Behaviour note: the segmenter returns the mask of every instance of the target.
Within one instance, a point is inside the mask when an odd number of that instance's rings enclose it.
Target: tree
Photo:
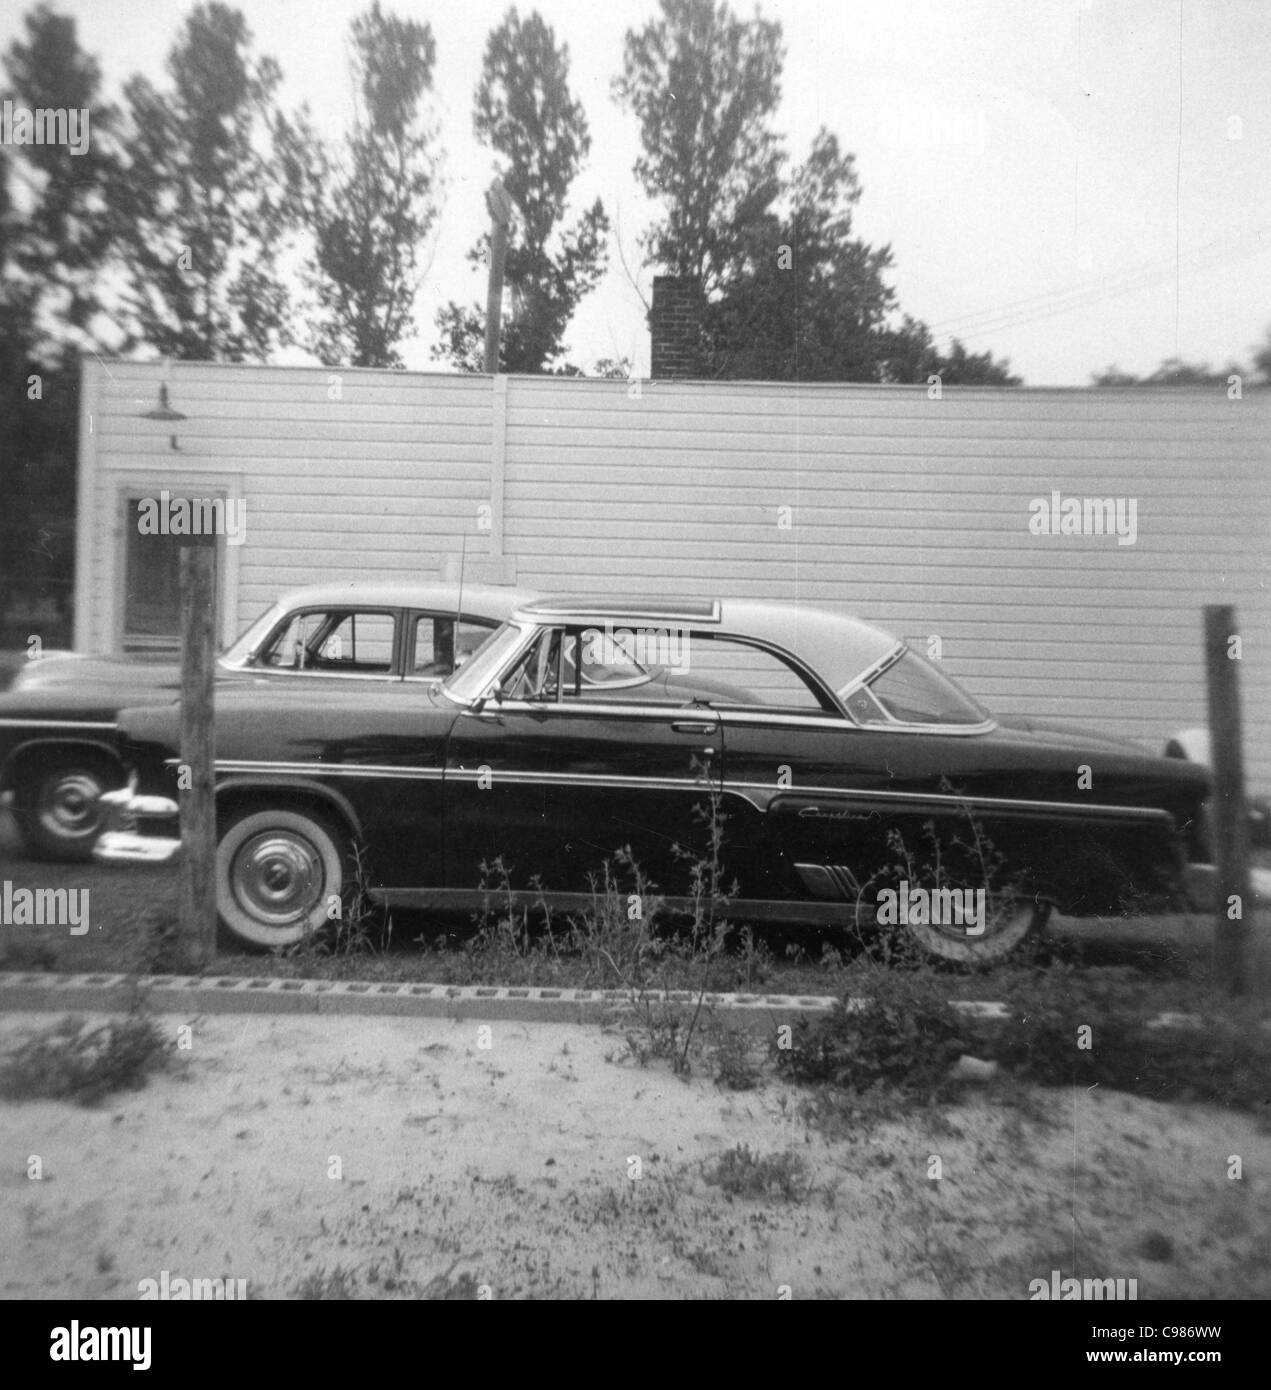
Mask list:
[[[191,10],[166,61],[172,88],[162,93],[139,75],[126,84],[128,158],[113,195],[114,230],[122,249],[127,282],[125,298],[137,337],[164,355],[193,360],[264,360],[290,339],[289,296],[277,272],[278,257],[293,221],[277,162],[282,132],[274,97],[281,76],[276,62],[251,57],[249,31],[241,13],[213,0]]]
[[[46,361],[75,349],[96,347],[111,332],[102,317],[102,270],[112,243],[106,195],[118,172],[114,131],[118,112],[100,97],[100,68],[78,45],[75,22],[40,5],[25,17],[25,36],[14,41],[3,58],[13,100],[30,109],[62,109],[88,112],[88,126],[77,125],[78,147],[50,143],[14,145],[7,178],[11,190],[5,212],[7,257],[1,294],[8,310],[17,298],[27,298],[34,346]]]
[[[707,376],[774,380],[923,381],[935,373],[950,384],[1017,384],[1007,365],[954,342],[947,356],[936,349],[925,324],[899,313],[896,293],[884,277],[893,264],[890,246],[873,247],[854,234],[853,218],[862,191],[853,155],[843,150],[835,134],[821,128],[804,163],[787,175],[784,147],[772,128],[784,57],[780,26],[758,17],[744,22],[715,0],[662,0],[661,17],[626,37],[624,68],[614,93],[639,119],[643,149],[635,170],[650,195],[660,198],[666,212],[645,237],[646,260],[698,286],[701,293],[700,372]]]
[[[40,5],[24,17],[24,31],[3,54],[7,93],[18,107],[76,111],[76,123],[63,128],[68,144],[16,144],[0,149],[0,407],[0,624],[21,623],[0,638],[22,642],[35,629],[47,645],[69,641],[69,605],[73,571],[78,415],[78,352],[117,344],[100,295],[112,239],[105,193],[117,171],[113,133],[117,112],[101,99],[99,65],[79,47],[75,22]],[[80,111],[88,111],[88,125],[77,119]]]
[[[893,264],[890,246],[873,247],[853,234],[853,211],[862,194],[853,156],[842,151],[836,136],[823,128],[815,138],[808,160],[793,172],[779,205],[742,233],[736,262],[723,280],[719,293],[703,307],[702,367],[705,375],[737,379],[920,382],[938,374],[944,384],[1018,384],[1005,363],[995,362],[990,354],[971,355],[956,339],[947,355],[938,352],[925,325],[906,315],[896,327],[897,296],[884,277]]]
[[[1263,342],[1254,350],[1253,361],[1253,367],[1259,378],[1261,384],[1271,386],[1271,327],[1265,334]]]
[[[708,296],[715,294],[735,266],[754,226],[765,218],[780,193],[784,151],[771,123],[780,100],[780,76],[784,59],[781,25],[760,18],[740,22],[726,3],[709,0],[661,0],[661,18],[625,35],[623,75],[614,83],[614,96],[638,118],[643,148],[634,169],[649,196],[663,200],[665,215],[648,230],[644,242],[648,260],[700,285]]]
[[[384,13],[377,2],[351,24],[351,63],[356,95],[356,117],[339,154],[330,155],[314,137],[303,118],[288,129],[288,177],[315,245],[305,276],[319,307],[307,346],[327,365],[402,367],[397,346],[414,327],[414,306],[422,275],[421,262],[438,213],[439,149],[430,103],[436,52],[431,26]]]
[[[1097,387],[1115,387],[1136,385],[1172,387],[1207,386],[1226,386],[1231,375],[1251,375],[1248,369],[1234,363],[1219,371],[1212,370],[1208,364],[1189,363],[1178,357],[1165,359],[1150,375],[1142,377],[1123,372],[1114,366],[1092,376],[1092,384]]]
[[[880,350],[888,341],[886,325],[896,297],[882,278],[892,259],[889,247],[874,249],[852,235],[852,209],[861,194],[852,156],[842,154],[836,138],[824,128],[816,137],[808,160],[793,173],[779,210],[771,210],[739,233],[733,264],[724,272],[717,297],[704,310],[704,364],[707,375],[772,380],[876,380]]]
[[[522,21],[513,7],[489,37],[475,100],[474,125],[477,136],[496,152],[499,174],[515,209],[505,263],[505,281],[513,305],[500,334],[500,369],[509,372],[574,371],[559,364],[565,333],[580,300],[596,286],[605,268],[609,221],[598,199],[567,229],[562,228],[570,187],[591,149],[584,109],[570,94],[568,46],[556,44],[554,32],[535,11]],[[446,356],[461,370],[483,370],[485,311],[477,306],[466,309],[452,302],[437,314],[444,345],[437,355]],[[490,241],[487,233],[467,258],[474,264],[488,264]]]
[[[925,324],[906,315],[902,324],[893,337],[893,346],[885,358],[885,368],[880,380],[923,384],[937,375],[942,385],[1011,386],[1021,385],[1021,378],[1011,373],[1007,359],[996,360],[989,351],[977,354],[970,353],[959,339],[952,338],[949,353],[942,353],[935,347],[930,331]]]

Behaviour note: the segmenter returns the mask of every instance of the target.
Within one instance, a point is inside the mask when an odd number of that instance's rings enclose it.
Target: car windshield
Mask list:
[[[839,693],[849,711],[859,723],[870,725],[900,724],[971,726],[980,725],[990,718],[989,713],[934,665],[907,648],[902,648],[898,656],[886,663],[872,678],[858,685],[850,685]]]
[[[498,628],[461,667],[457,668],[443,684],[443,691],[453,700],[466,704],[476,699],[485,692],[526,635],[526,628],[509,622]]]
[[[224,654],[222,659],[225,664],[241,665],[248,661],[264,638],[284,615],[284,610],[280,604],[273,604],[251,623]]]

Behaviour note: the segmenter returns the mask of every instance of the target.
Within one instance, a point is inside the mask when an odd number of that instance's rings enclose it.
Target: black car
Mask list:
[[[348,682],[370,683],[396,691],[448,674],[531,594],[509,587],[466,585],[446,583],[385,584],[329,583],[291,592],[267,608],[217,661],[219,683],[248,682],[263,686],[263,699],[284,684],[301,686],[309,699],[322,699],[326,690]],[[138,657],[52,654],[22,665],[0,698],[0,792],[10,795],[27,852],[39,858],[68,860],[88,859],[102,827],[100,793],[125,785],[126,776],[117,751],[116,714],[122,707],[171,703],[179,695],[180,667]]]
[[[320,926],[350,882],[350,851],[357,845],[370,894],[388,905],[470,909],[480,905],[487,868],[500,860],[514,897],[566,910],[586,906],[604,862],[625,847],[672,911],[691,907],[694,865],[712,859],[733,921],[779,920],[833,927],[893,922],[932,955],[960,961],[995,960],[1012,950],[1054,909],[1080,917],[1178,900],[1209,780],[1204,770],[1100,734],[999,722],[936,665],[876,627],[812,607],[760,602],[582,598],[526,603],[452,676],[395,696],[374,684],[340,686],[318,705],[296,690],[226,689],[217,704],[218,908],[222,927],[239,942],[284,946]],[[137,769],[133,808],[151,815],[176,813],[177,711],[151,708],[122,713],[123,757]],[[178,843],[124,829],[105,835],[96,853],[104,860],[165,856]]]

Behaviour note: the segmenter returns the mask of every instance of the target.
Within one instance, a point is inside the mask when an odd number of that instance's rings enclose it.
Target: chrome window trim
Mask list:
[[[650,621],[671,622],[688,628],[696,623],[717,624],[722,620],[722,602],[718,599],[702,601],[692,610],[675,607],[674,600],[666,599],[664,608],[655,603],[646,608],[626,609],[601,601],[594,604],[583,603],[566,607],[547,597],[531,600],[512,616],[524,615],[526,619],[544,625],[585,626],[597,620],[607,622],[612,626],[628,626],[632,628],[648,625]]]
[[[859,721],[848,711],[857,727],[867,731],[884,731],[890,733],[920,733],[946,735],[977,735],[992,731],[998,727],[997,719],[990,714],[978,724],[920,723],[897,720],[882,699],[874,694],[871,689],[870,694],[876,704],[886,717],[885,723]],[[847,708],[847,701],[854,692],[863,687],[868,688],[872,682],[902,658],[911,649],[907,643],[898,641],[897,646],[835,695]]]
[[[868,685],[873,679],[900,659],[908,649],[907,643],[900,641],[893,648],[872,664],[836,693],[837,697],[845,703],[848,696],[861,686]]]
[[[826,697],[831,708],[804,712],[790,712],[796,717],[818,717],[855,722],[837,696],[820,675],[796,654],[767,640],[729,631],[698,633],[706,641],[732,642],[766,652],[778,658],[791,672],[804,682],[809,694],[816,698],[817,692]],[[470,711],[473,706],[495,698],[491,692],[523,657],[527,649],[541,633],[553,630],[564,631],[579,624],[563,621],[533,621],[528,623],[514,617],[509,623],[522,629],[525,639],[515,646],[502,667],[483,693],[466,701],[458,698],[443,686],[442,691],[452,702]],[[527,707],[545,709],[566,704],[566,698],[558,694],[554,700],[537,702],[495,701],[499,709],[516,708],[523,704]],[[675,704],[649,701],[646,707],[661,710],[681,710],[699,708],[682,702]],[[760,706],[758,710],[779,713],[785,706]],[[722,705],[704,706],[718,714],[721,709],[743,707]],[[572,705],[576,710],[584,702]],[[690,641],[695,633],[690,629]]]
[[[520,628],[523,634],[485,694],[468,700],[458,699],[446,688],[451,676],[441,685],[441,694],[469,714],[474,705],[494,700],[497,709],[513,711],[530,710],[545,711],[565,707],[576,712],[607,711],[624,716],[658,717],[666,712],[690,710],[699,715],[704,710],[742,722],[791,723],[859,731],[947,737],[977,737],[997,729],[998,721],[991,715],[979,724],[911,723],[895,719],[880,701],[888,722],[884,724],[864,724],[856,719],[846,705],[846,697],[897,662],[911,648],[901,641],[840,692],[836,692],[796,654],[771,642],[728,631],[701,633],[703,640],[733,642],[775,655],[815,693],[818,689],[828,697],[834,710],[796,711],[777,706],[746,707],[726,704],[697,706],[649,701],[638,706],[589,705],[586,699],[560,696],[547,702],[497,700],[489,691],[506,677],[540,633],[553,629],[566,630],[570,622],[511,620],[511,624]]]
[[[383,684],[401,682],[402,678],[391,669],[383,673],[317,671],[305,669],[298,671],[287,668],[252,667],[248,669],[255,675],[265,678],[278,678],[290,680],[313,679],[323,680],[360,681],[373,681]]]

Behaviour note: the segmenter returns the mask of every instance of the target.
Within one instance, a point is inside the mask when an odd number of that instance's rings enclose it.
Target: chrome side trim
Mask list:
[[[786,787],[771,783],[729,781],[718,788],[725,794],[739,795],[763,811],[774,798],[841,801],[845,808],[859,802],[998,810],[1068,816],[1162,821],[1172,825],[1173,817],[1165,809],[1103,803],[1084,803],[929,792],[832,787]],[[409,768],[372,764],[327,764],[312,762],[217,760],[217,772],[437,781],[472,781],[482,775],[482,765],[423,768]],[[567,773],[491,768],[494,780],[522,785],[579,786],[603,786],[641,790],[653,788],[706,792],[718,784],[688,777],[622,775],[606,773]],[[816,806],[802,807],[798,814],[811,819],[848,819],[851,813],[822,812]]]
[[[118,727],[116,723],[69,720],[55,720],[8,718],[0,718],[0,726],[7,727],[60,728],[76,730],[117,731]]]
[[[583,892],[537,892],[530,890],[496,890],[397,887],[369,889],[369,896],[388,907],[413,908],[470,912],[494,905],[500,910],[509,905],[515,909],[545,906],[562,913],[580,913],[595,907],[596,895]],[[719,914],[731,920],[771,921],[818,926],[854,926],[859,919],[855,906],[825,901],[747,899],[729,899]],[[693,915],[694,899],[686,896],[667,896],[661,899],[664,911],[673,914]]]
[[[258,761],[245,760],[218,759],[215,764],[216,773],[237,774],[262,774],[322,777],[367,777],[379,780],[442,780],[445,768],[407,768],[390,765],[364,764],[330,764],[318,762]]]
[[[777,793],[786,798],[818,798],[841,799],[845,802],[857,801],[908,802],[966,808],[988,808],[1030,813],[1039,813],[1108,818],[1160,820],[1173,824],[1173,816],[1163,808],[1130,806],[1121,804],[1081,803],[931,792],[874,790],[819,787],[790,787],[774,788],[771,784],[730,782],[725,789],[770,793],[770,798]],[[798,813],[809,818],[834,819],[834,812],[824,816],[814,807],[805,807]]]

